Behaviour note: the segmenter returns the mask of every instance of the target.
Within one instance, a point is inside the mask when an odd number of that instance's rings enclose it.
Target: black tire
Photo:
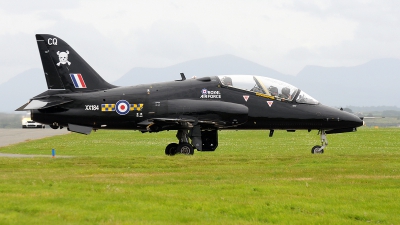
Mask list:
[[[178,145],[177,143],[171,143],[168,145],[167,146],[165,150],[165,154],[168,155],[172,156],[176,154],[177,149]]]
[[[312,154],[320,154],[324,153],[324,150],[318,151],[321,147],[322,146],[317,145],[313,147],[311,151]]]
[[[194,153],[194,149],[192,145],[187,143],[181,143],[183,144],[179,144],[177,148],[177,153],[179,153],[187,155],[193,155]]]

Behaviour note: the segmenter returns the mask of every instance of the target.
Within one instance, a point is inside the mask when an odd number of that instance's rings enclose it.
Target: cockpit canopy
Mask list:
[[[266,77],[261,76],[245,75],[220,75],[218,77],[220,81],[223,86],[235,88],[247,91],[254,92],[259,95],[260,95],[274,99],[288,101],[296,101],[297,103],[312,104],[318,104],[319,102],[309,95],[294,86],[284,82],[274,79]]]

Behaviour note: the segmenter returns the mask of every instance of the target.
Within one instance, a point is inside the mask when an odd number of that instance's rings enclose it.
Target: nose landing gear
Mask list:
[[[328,141],[326,135],[325,130],[320,130],[319,133],[321,138],[321,142],[322,146],[317,145],[312,148],[311,151],[312,154],[323,154],[324,152],[325,147],[328,145]]]

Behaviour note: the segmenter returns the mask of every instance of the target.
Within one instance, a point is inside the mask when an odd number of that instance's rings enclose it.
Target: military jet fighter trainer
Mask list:
[[[362,125],[363,121],[355,115],[325,106],[303,91],[291,85],[281,81],[261,76],[249,75],[226,75],[205,77],[194,79],[187,79],[181,74],[182,80],[125,87],[118,87],[108,83],[69,45],[61,39],[55,36],[47,34],[37,34],[36,38],[47,84],[48,90],[36,96],[17,110],[30,110],[32,119],[37,122],[48,125],[54,129],[66,127],[69,131],[85,134],[90,134],[92,130],[103,129],[117,129],[138,130],[144,132],[158,132],[166,130],[177,130],[177,143],[169,143],[164,151],[168,155],[181,153],[190,155],[194,153],[194,149],[201,151],[215,151],[218,145],[218,130],[225,129],[234,129],[238,130],[255,129],[269,130],[269,137],[273,136],[274,130],[285,130],[289,131],[302,130],[319,130],[322,145],[317,145],[312,148],[311,153],[323,153],[328,143],[325,134],[331,134],[356,131],[356,128]]]

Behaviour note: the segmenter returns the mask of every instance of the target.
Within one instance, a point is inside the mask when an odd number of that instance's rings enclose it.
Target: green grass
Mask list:
[[[151,134],[130,131],[99,131],[88,136],[76,134],[57,136],[0,148],[0,152],[28,154],[51,155],[51,149],[55,147],[57,156],[67,155],[73,158],[0,158],[0,224],[265,224],[400,224],[400,129],[392,128],[378,129],[362,128],[354,133],[328,135],[329,145],[323,155],[311,155],[311,147],[319,143],[319,135],[303,131],[292,133],[277,131],[272,139],[268,137],[268,131],[219,131],[219,148],[214,152],[197,152],[192,156],[177,155],[172,157],[164,155],[164,149],[167,144],[175,141],[175,131]]]

